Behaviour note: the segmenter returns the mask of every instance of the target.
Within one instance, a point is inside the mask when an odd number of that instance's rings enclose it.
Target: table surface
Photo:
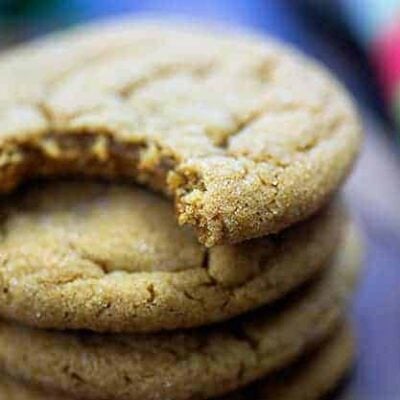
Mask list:
[[[363,152],[355,171],[345,187],[345,195],[364,233],[366,253],[363,277],[353,305],[353,314],[359,340],[359,356],[357,366],[350,382],[348,390],[352,399],[373,400],[391,400],[400,399],[400,201],[400,144],[395,142],[393,132],[382,117],[382,106],[377,96],[367,64],[362,54],[340,35],[333,35],[330,24],[320,22],[316,17],[304,12],[303,1],[294,2],[289,0],[221,1],[206,0],[198,1],[118,1],[84,0],[79,3],[79,13],[69,13],[70,20],[85,19],[112,14],[124,13],[128,11],[139,12],[173,13],[200,20],[221,22],[259,30],[276,36],[296,45],[331,68],[346,85],[358,101],[366,129],[366,138]],[[38,32],[63,25],[66,19],[58,18],[60,12],[49,19],[31,21],[23,18],[19,29],[7,32],[18,33],[12,40]],[[70,12],[77,1],[58,3],[67,4]],[[4,34],[0,38],[6,40]]]

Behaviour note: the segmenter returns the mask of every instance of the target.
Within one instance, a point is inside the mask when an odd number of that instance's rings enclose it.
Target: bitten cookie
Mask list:
[[[169,202],[135,186],[81,182],[52,182],[31,187],[0,201],[1,229],[0,254],[0,316],[42,328],[75,329],[115,332],[148,332],[193,327],[223,320],[276,300],[308,279],[328,264],[335,250],[339,245],[345,219],[340,205],[333,204],[310,219],[279,234],[252,240],[235,245],[222,245],[207,249],[198,243],[192,231],[177,227]]]
[[[86,332],[65,333],[32,329],[5,322],[0,323],[0,364],[5,373],[50,390],[55,390],[86,399],[107,400],[115,399],[144,400],[172,399],[177,400],[198,398],[204,399],[229,393],[285,366],[332,333],[342,317],[345,300],[343,278],[333,269],[279,303],[225,323],[189,331],[147,335],[102,335]]]
[[[201,242],[208,246],[236,242],[277,232],[310,215],[320,208],[337,189],[348,173],[359,150],[361,131],[354,107],[346,92],[323,67],[288,47],[260,37],[211,32],[207,29],[192,29],[132,22],[128,20],[84,28],[47,38],[3,54],[0,61],[0,190],[7,191],[31,177],[75,174],[104,177],[111,179],[127,177],[159,191],[173,199],[179,223],[193,226]]]

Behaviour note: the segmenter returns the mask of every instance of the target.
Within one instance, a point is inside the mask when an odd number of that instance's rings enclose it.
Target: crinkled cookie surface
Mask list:
[[[331,257],[340,245],[340,238],[347,239],[342,206],[336,203],[309,219],[278,234],[251,240],[233,245],[223,245],[207,248],[198,243],[193,231],[177,226],[170,203],[161,197],[132,185],[87,182],[66,181],[35,184],[12,195],[2,197],[0,205],[1,225],[0,256],[0,316],[43,328],[70,329],[86,329],[111,332],[150,332],[199,326],[229,318],[278,299],[330,264]]]
[[[306,287],[272,307],[267,307],[224,323],[188,331],[177,331],[161,334],[111,335],[86,332],[62,332],[32,329],[7,322],[0,322],[0,363],[4,372],[15,377],[47,389],[59,391],[85,399],[102,400],[152,400],[165,399],[184,400],[197,398],[205,399],[229,393],[288,365],[311,348],[315,347],[335,331],[343,316],[347,288],[342,277],[333,271],[312,282]]]
[[[173,199],[179,223],[193,226],[200,241],[208,246],[235,242],[276,232],[310,215],[323,205],[349,172],[360,145],[360,126],[352,103],[343,89],[321,66],[283,45],[257,37],[134,22],[130,20],[83,28],[50,37],[3,54],[0,59],[0,189],[5,192],[30,177],[76,174],[114,179],[128,178],[161,192]]]
[[[265,378],[245,389],[225,396],[218,400],[246,400],[250,399],[259,400],[279,399],[286,400],[290,399],[303,400],[319,400],[337,385],[352,365],[354,353],[354,345],[351,333],[347,327],[342,327],[316,350],[300,358],[296,363]],[[30,386],[1,374],[0,379],[0,400],[74,400],[70,396],[46,392]]]

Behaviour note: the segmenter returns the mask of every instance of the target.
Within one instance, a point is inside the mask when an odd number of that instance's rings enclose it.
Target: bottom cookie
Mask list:
[[[316,345],[334,331],[343,314],[344,302],[342,291],[343,280],[333,270],[303,288],[275,306],[268,307],[223,324],[190,331],[153,335],[99,335],[87,332],[57,332],[31,329],[7,322],[0,321],[0,365],[6,373],[41,387],[63,392],[79,398],[98,400],[153,400],[166,399],[183,400],[216,397],[229,393],[289,364],[310,348]]]
[[[300,358],[296,363],[280,372],[272,375],[264,379],[235,395],[227,396],[221,400],[246,400],[250,399],[257,400],[317,400],[328,394],[336,388],[340,382],[349,371],[354,360],[355,347],[353,337],[350,329],[346,326],[342,326],[338,331],[316,350]]]
[[[250,399],[257,400],[317,400],[334,389],[352,365],[354,352],[354,344],[352,335],[348,326],[343,326],[316,350],[302,357],[292,366],[272,375],[245,389],[240,392],[220,398],[220,400],[246,400]],[[73,400],[70,397],[48,393],[32,388],[2,375],[0,379],[0,400]]]

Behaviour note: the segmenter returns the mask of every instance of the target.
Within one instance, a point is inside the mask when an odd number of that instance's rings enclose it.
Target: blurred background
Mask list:
[[[292,43],[330,68],[348,88],[357,100],[366,130],[366,139],[363,153],[354,174],[347,184],[346,195],[364,232],[367,252],[365,262],[366,270],[353,307],[360,343],[360,353],[357,367],[349,383],[349,399],[400,400],[400,131],[396,126],[396,111],[400,112],[400,69],[400,2],[396,0],[239,0],[232,1],[210,0],[192,1],[126,0],[0,0],[0,48],[4,48],[51,31],[89,20],[122,14],[153,14],[159,16],[178,16],[185,19],[237,26],[260,31]]]

